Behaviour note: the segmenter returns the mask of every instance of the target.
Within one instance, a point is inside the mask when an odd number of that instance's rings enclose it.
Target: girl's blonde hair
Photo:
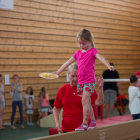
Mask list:
[[[92,41],[91,44],[91,45],[94,49],[95,45],[94,42],[94,38],[90,30],[84,29],[82,29],[77,35],[77,40],[79,38],[84,41]]]
[[[47,98],[46,97],[46,89],[47,88],[43,87],[42,86],[41,91],[43,99]]]

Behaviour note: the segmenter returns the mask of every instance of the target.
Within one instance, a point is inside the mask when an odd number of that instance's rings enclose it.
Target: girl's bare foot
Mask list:
[[[11,125],[12,130],[13,129],[15,129],[17,128],[13,125]]]
[[[0,130],[2,130],[7,129],[5,127],[1,127]]]
[[[21,127],[22,128],[24,129],[25,128],[22,124]]]

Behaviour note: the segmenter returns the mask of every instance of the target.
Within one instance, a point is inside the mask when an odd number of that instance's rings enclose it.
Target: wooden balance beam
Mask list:
[[[66,133],[60,134],[49,136],[42,137],[31,139],[29,140],[130,140],[138,138],[140,138],[140,120],[132,120],[134,121],[129,121],[121,123],[109,125],[98,127],[94,129],[86,131],[77,131]]]

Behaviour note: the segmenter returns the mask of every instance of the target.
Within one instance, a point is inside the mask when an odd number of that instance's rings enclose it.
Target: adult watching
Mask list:
[[[83,111],[82,102],[82,98],[81,94],[77,92],[77,87],[78,77],[77,79],[78,73],[78,68],[77,64],[73,63],[68,68],[68,76],[70,80],[70,83],[63,85],[58,91],[54,104],[53,112],[56,125],[56,130],[57,128],[58,132],[64,133],[66,132],[75,131],[75,127],[76,128],[82,123],[83,119]],[[103,89],[103,84],[104,84],[102,76],[100,76],[100,80],[99,81],[96,77],[97,85],[99,89],[98,94],[94,89],[94,93],[91,94],[91,100],[92,104],[97,105],[99,106],[103,104],[104,100]],[[62,108],[63,108],[62,122],[62,126],[61,123],[59,121],[59,114]]]

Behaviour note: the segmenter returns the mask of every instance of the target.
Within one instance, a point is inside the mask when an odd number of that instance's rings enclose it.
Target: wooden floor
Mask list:
[[[16,124],[14,125],[18,128],[15,130],[11,129],[10,126],[5,126],[8,128],[5,130],[1,130],[0,133],[0,140],[22,140],[34,138],[39,137],[48,136],[49,134],[48,130],[50,129],[48,128],[41,128],[35,123],[37,122],[34,122],[34,126],[27,126],[26,123],[24,123],[25,129],[21,129],[20,126],[20,124]],[[113,113],[114,119],[113,121],[113,118],[110,118],[102,120],[104,121],[98,120],[97,122],[97,126],[102,126],[103,124],[105,125],[110,124],[117,123],[121,122],[121,119],[117,120],[117,116],[119,116],[119,114],[117,110],[115,109]],[[127,110],[125,114],[126,116],[130,115],[129,109],[127,107]],[[130,117],[125,117],[125,116],[123,117],[122,115],[122,120],[124,117],[126,121],[126,118],[130,119]],[[104,117],[105,119],[105,111],[104,113]]]

